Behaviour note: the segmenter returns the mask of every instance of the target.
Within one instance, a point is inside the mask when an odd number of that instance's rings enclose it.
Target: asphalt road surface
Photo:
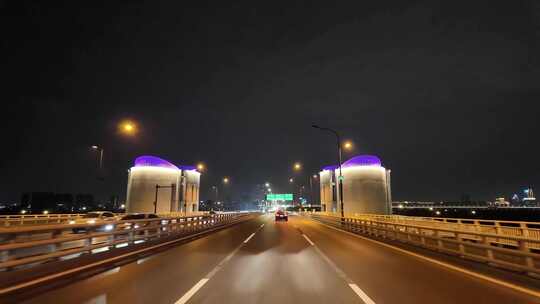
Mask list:
[[[417,258],[363,239],[334,230],[303,217],[291,216],[288,222],[274,222],[273,215],[264,215],[257,218],[137,261],[33,297],[23,303],[177,303],[354,303],[509,303],[540,303],[539,299]]]

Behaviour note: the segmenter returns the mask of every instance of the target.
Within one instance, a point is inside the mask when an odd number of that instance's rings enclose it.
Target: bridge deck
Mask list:
[[[47,292],[36,291],[37,295],[23,303],[80,303],[90,301],[94,303],[300,303],[540,303],[540,299],[446,268],[380,245],[376,243],[333,230],[321,224],[302,217],[291,216],[288,222],[275,223],[272,216],[263,216],[166,251]]]

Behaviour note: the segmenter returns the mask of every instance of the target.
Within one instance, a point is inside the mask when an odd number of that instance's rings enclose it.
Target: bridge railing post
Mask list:
[[[437,245],[437,249],[440,250],[444,248],[443,245],[441,238],[440,231],[436,229],[434,234],[437,239],[436,240]]]
[[[528,244],[526,240],[519,240],[519,250],[527,254],[525,257],[525,263],[528,268],[533,268],[535,267],[533,258],[529,255],[530,251],[528,247]]]
[[[486,253],[486,258],[488,262],[493,262],[494,260],[493,250],[491,250],[491,244],[487,236],[482,236],[481,239],[483,245],[487,246]]]
[[[461,233],[459,232],[455,232],[455,237],[458,242],[458,245],[460,257],[464,257],[465,256],[465,252],[464,241]]]
[[[420,238],[421,246],[426,247],[427,247],[426,238],[426,236],[423,229],[420,229]]]

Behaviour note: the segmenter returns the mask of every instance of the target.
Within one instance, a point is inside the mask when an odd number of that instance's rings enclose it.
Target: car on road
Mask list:
[[[155,219],[159,218],[159,216],[153,213],[133,213],[122,216],[120,219],[121,221],[130,220],[134,220],[151,219]]]
[[[288,221],[288,215],[287,211],[280,209],[275,212],[275,221],[279,221],[281,220]]]
[[[87,224],[99,226],[96,231],[102,232],[106,231],[110,231],[114,229],[114,224],[108,224],[109,222],[113,222],[117,219],[113,212],[106,211],[98,211],[94,212],[89,212],[78,218],[68,221],[68,225],[72,225]],[[88,227],[75,227],[71,230],[75,233],[79,233],[88,231]]]
[[[139,221],[144,220],[159,219],[160,217],[153,213],[132,213],[123,216],[119,219],[123,222],[124,229],[136,229],[144,227],[153,226],[160,226],[160,220],[148,221]],[[136,221],[132,223],[131,221]]]

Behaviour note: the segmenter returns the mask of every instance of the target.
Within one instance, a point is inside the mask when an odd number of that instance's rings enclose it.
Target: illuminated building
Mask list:
[[[198,211],[200,173],[192,166],[182,166],[178,167],[167,161],[154,156],[142,156],[135,159],[134,165],[128,172],[128,182],[127,191],[126,212],[131,213],[153,213],[155,209],[157,213],[180,212],[193,212]]]
[[[531,203],[536,203],[536,199],[534,195],[534,193],[532,187],[529,187],[523,191],[525,195],[525,197],[523,197],[522,202],[526,204]]]
[[[343,188],[344,213],[349,215],[356,214],[391,214],[391,201],[390,170],[386,170],[382,165],[380,159],[375,156],[369,155],[360,155],[352,158],[342,164]],[[324,167],[320,174],[321,192],[321,205],[325,205],[327,211],[336,212],[340,212],[339,198],[341,194],[336,181],[339,176],[339,168],[335,167]]]

